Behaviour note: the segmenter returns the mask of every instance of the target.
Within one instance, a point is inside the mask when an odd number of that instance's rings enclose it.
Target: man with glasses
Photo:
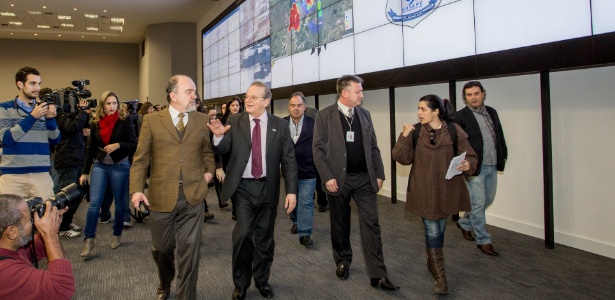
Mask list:
[[[486,94],[485,90],[479,81],[470,81],[463,86],[462,95],[466,107],[456,112],[455,122],[460,125],[468,135],[468,140],[478,156],[478,164],[474,174],[466,179],[466,184],[470,195],[471,211],[466,213],[457,223],[462,233],[463,238],[469,241],[476,240],[478,249],[489,256],[498,256],[499,254],[492,245],[491,235],[486,231],[486,208],[493,203],[496,194],[497,184],[497,171],[503,171],[507,158],[507,148],[501,124],[496,110],[491,107],[484,105]],[[476,236],[472,236],[472,230]]]
[[[16,85],[20,94],[14,99],[0,104],[0,139],[3,150],[2,159],[0,163],[0,170],[2,174],[0,178],[0,194],[15,194],[25,198],[38,197],[49,199],[53,194],[53,181],[49,173],[50,165],[50,144],[55,146],[60,140],[60,133],[56,121],[56,108],[54,104],[49,104],[44,102],[36,103],[41,87],[41,79],[40,74],[36,69],[29,67],[24,67],[15,74]]]
[[[274,253],[274,228],[280,191],[280,165],[284,178],[286,195],[285,206],[287,213],[292,212],[296,204],[297,182],[297,169],[288,122],[267,112],[266,108],[270,103],[272,96],[269,86],[256,80],[249,87],[245,96],[245,112],[231,116],[224,127],[219,120],[212,121],[208,126],[214,134],[213,142],[215,154],[220,155],[230,152],[230,158],[226,176],[222,190],[222,201],[226,201],[230,198],[236,210],[237,221],[232,236],[233,244],[232,271],[235,288],[231,299],[244,299],[253,276],[255,285],[263,297],[273,297],[274,293],[268,282]]]
[[[396,290],[400,288],[389,281],[384,260],[377,206],[377,193],[380,189],[385,178],[383,163],[377,143],[374,128],[369,111],[360,107],[363,97],[362,78],[352,75],[344,75],[337,80],[338,102],[320,111],[316,117],[313,141],[313,156],[316,167],[324,184],[323,189],[328,194],[331,225],[331,236],[334,259],[337,267],[336,274],[342,281],[348,278],[353,256],[350,241],[350,199],[354,198],[359,211],[361,242],[371,286],[387,290]]]

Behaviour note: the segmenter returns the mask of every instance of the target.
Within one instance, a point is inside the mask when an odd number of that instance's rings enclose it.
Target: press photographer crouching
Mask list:
[[[66,205],[72,198],[81,196],[75,185],[71,185],[50,199],[43,202],[40,198],[34,198],[27,200],[15,195],[7,194],[0,194],[0,271],[0,299],[69,299],[75,294],[75,280],[71,263],[67,258],[61,246],[58,233],[63,213],[68,209]],[[47,258],[47,270],[37,270],[38,261]],[[33,235],[33,226],[37,227],[37,234]]]

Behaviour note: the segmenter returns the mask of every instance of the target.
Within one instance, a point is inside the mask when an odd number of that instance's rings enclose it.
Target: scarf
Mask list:
[[[491,118],[486,109],[485,105],[484,104],[481,108],[476,110],[472,108],[469,108],[473,111],[483,116],[484,119],[488,127],[490,134],[494,141],[494,146],[495,144],[497,149],[497,143],[496,136],[493,123]]]
[[[117,121],[119,116],[118,112],[117,110],[114,114],[110,115],[106,115],[102,118],[101,118],[99,122],[100,134],[104,146],[108,145],[111,137],[114,126]]]

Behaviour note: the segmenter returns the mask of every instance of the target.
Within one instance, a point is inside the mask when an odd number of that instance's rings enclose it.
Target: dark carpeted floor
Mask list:
[[[439,298],[429,294],[434,282],[427,270],[423,227],[419,218],[404,211],[404,203],[391,204],[389,199],[381,197],[379,201],[379,212],[385,258],[390,280],[402,288],[396,292],[386,292],[370,287],[359,240],[358,216],[354,202],[351,239],[354,255],[349,280],[341,281],[335,275],[335,267],[331,252],[329,214],[315,211],[313,239],[316,243],[308,248],[300,245],[297,236],[290,234],[291,223],[281,203],[279,207],[275,233],[276,249],[270,281],[277,299],[412,299]],[[542,240],[494,227],[488,227],[501,257],[490,257],[480,252],[474,242],[463,240],[453,221],[448,221],[444,252],[449,294],[440,298],[453,299],[615,299],[615,260],[568,247],[559,245],[553,250],[546,249]],[[158,282],[157,271],[150,252],[150,233],[147,220],[124,231],[122,245],[113,251],[110,247],[111,224],[98,224],[94,257],[84,260],[79,257],[83,244],[83,237],[62,239],[63,246],[73,264],[77,283],[76,299],[154,299]],[[231,273],[231,233],[234,225],[229,208],[219,209],[212,188],[208,197],[209,207],[216,217],[204,224],[198,285],[198,299],[230,299],[233,289]],[[87,204],[83,203],[74,221],[83,226]],[[255,288],[249,288],[246,299],[262,299]],[[173,290],[170,299],[175,299]]]

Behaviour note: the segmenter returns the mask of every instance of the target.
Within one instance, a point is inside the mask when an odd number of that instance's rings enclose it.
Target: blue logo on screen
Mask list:
[[[441,0],[388,0],[386,7],[386,15],[389,21],[394,24],[412,27],[413,28],[424,19],[432,13],[439,7]]]

